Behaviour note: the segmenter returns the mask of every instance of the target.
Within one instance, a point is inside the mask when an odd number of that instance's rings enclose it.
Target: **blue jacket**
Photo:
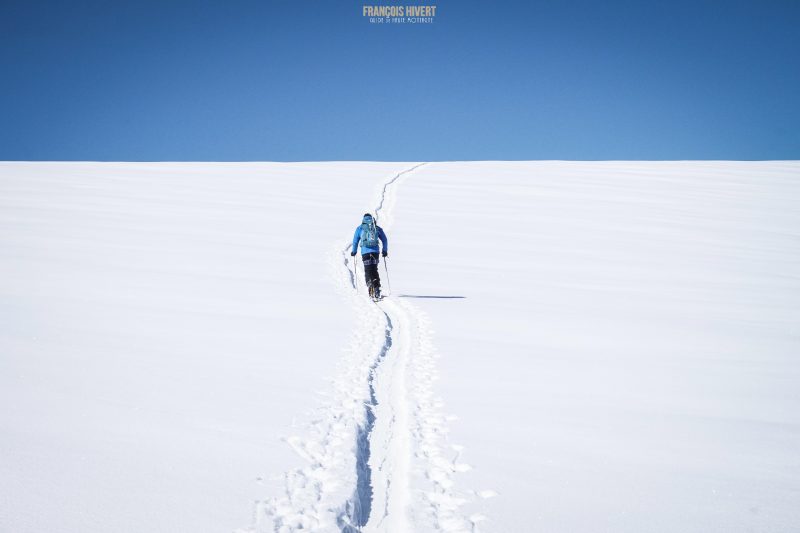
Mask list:
[[[382,244],[383,251],[388,254],[388,240],[382,228],[376,225],[377,229],[378,237]],[[361,239],[362,229],[362,225],[359,225],[356,229],[353,240],[352,247],[352,252],[356,252]],[[379,253],[379,249],[366,247],[362,245],[361,250],[362,255],[369,253]]]

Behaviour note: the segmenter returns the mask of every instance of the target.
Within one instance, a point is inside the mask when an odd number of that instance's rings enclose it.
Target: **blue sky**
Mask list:
[[[800,159],[800,1],[528,1],[416,0],[408,2],[329,0],[134,1],[0,1],[0,160],[277,160],[680,159]],[[434,24],[370,24],[360,13],[363,4],[426,3],[438,6]]]

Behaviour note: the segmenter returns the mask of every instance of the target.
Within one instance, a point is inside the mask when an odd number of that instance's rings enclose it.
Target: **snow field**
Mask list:
[[[0,398],[7,407],[0,415],[0,530],[18,533],[45,531],[226,531],[417,532],[537,531],[696,532],[797,531],[800,519],[798,322],[800,318],[800,165],[796,162],[545,162],[216,164],[1,163],[0,168]],[[375,305],[365,295],[362,266],[349,258],[350,236],[364,211],[374,211],[389,235],[392,296]]]

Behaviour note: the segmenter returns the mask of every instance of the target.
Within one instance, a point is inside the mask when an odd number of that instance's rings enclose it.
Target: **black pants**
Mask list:
[[[367,253],[362,255],[362,259],[364,264],[365,277],[366,283],[368,288],[376,289],[380,289],[380,282],[378,269],[379,259],[379,253]]]

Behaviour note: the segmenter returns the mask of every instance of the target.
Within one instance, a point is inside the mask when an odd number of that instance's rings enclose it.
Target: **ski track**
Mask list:
[[[256,503],[253,526],[239,532],[254,533],[308,531],[354,533],[478,532],[478,523],[484,519],[482,515],[462,516],[459,508],[482,493],[459,493],[454,489],[453,475],[471,468],[459,462],[462,446],[447,446],[447,419],[442,413],[443,403],[433,395],[433,384],[437,378],[436,357],[429,320],[422,312],[407,302],[389,297],[376,304],[367,298],[363,274],[349,254],[351,243],[343,248],[337,243],[330,252],[331,273],[338,291],[352,306],[360,322],[340,363],[330,401],[321,408],[319,417],[311,422],[308,438],[290,437],[286,442],[306,461],[306,466],[286,473],[284,495]],[[420,163],[396,174],[379,188],[379,199],[374,214],[386,230],[390,229],[397,185],[425,163]]]

